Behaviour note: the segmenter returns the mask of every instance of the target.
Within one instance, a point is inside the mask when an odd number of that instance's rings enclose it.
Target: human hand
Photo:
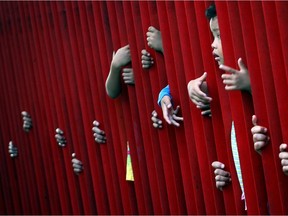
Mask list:
[[[280,152],[279,154],[279,158],[281,161],[282,169],[285,175],[288,175],[288,159],[287,144],[283,144],[285,143],[281,144],[279,148]]]
[[[215,170],[214,172],[215,176],[216,186],[218,189],[222,191],[224,187],[230,183],[231,181],[231,176],[229,172],[224,170],[225,166],[224,164],[218,161],[214,161],[212,164],[212,166]]]
[[[59,128],[57,128],[56,131],[55,137],[57,142],[59,146],[64,147],[66,146],[66,139],[64,135],[64,132]]]
[[[123,79],[125,84],[132,85],[134,85],[134,76],[133,69],[131,68],[123,68],[122,73]]]
[[[116,53],[114,51],[113,53],[112,66],[119,69],[124,66],[131,62],[131,55],[129,45],[126,45],[126,46],[119,48]]]
[[[94,133],[93,135],[96,142],[99,143],[106,143],[106,139],[105,132],[99,128],[100,123],[99,122],[95,120],[94,122],[93,120],[93,126],[92,130]]]
[[[226,72],[228,72],[228,74],[222,74],[221,78],[223,79],[223,84],[225,84],[225,89],[228,90],[245,90],[251,92],[251,89],[249,72],[246,66],[243,62],[242,58],[239,58],[238,61],[238,65],[240,69],[241,70],[237,70],[232,68],[225,65],[221,65],[218,67]]]
[[[29,132],[32,128],[32,119],[28,112],[24,111],[21,112],[23,123],[23,129],[25,132]]]
[[[18,148],[14,145],[13,141],[10,141],[8,145],[8,152],[11,158],[14,158],[18,156]]]
[[[142,57],[141,55],[142,62],[141,60],[142,64],[142,68],[143,68],[147,69],[151,67],[154,63],[153,59],[150,54],[146,49],[144,49],[141,51]]]
[[[171,98],[167,95],[163,97],[161,101],[161,105],[164,119],[165,119],[168,124],[171,124],[177,127],[181,126],[180,125],[177,121],[183,121],[183,117],[177,116],[178,112],[179,112],[180,106],[177,106],[176,110],[175,111],[172,105],[171,100]]]
[[[152,26],[151,25],[148,29],[148,32],[146,33],[148,45],[151,48],[157,51],[164,52],[163,48],[161,32],[159,30]]]
[[[256,115],[253,115],[252,118],[252,122],[254,126],[251,128],[251,132],[253,136],[254,147],[255,151],[257,151],[260,155],[262,150],[266,145],[267,145],[270,139],[268,135],[267,137],[267,128],[266,128],[262,126],[257,125],[257,119]]]
[[[153,123],[153,127],[156,128],[162,128],[162,121],[158,118],[158,114],[157,114],[156,110],[153,110],[151,119]]]
[[[83,165],[81,161],[76,158],[76,154],[74,153],[72,153],[72,159],[71,161],[74,173],[78,175],[82,172],[84,168],[83,169]]]
[[[202,111],[201,114],[211,116],[211,113],[210,104],[212,100],[212,98],[208,96],[208,92],[206,80],[207,76],[207,74],[205,71],[202,76],[193,80],[190,81],[187,86],[188,92],[188,94],[191,100],[196,106],[196,107]]]

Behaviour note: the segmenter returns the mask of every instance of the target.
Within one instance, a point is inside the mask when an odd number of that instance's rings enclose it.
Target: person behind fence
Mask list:
[[[247,69],[242,59],[240,57],[238,60],[238,65],[241,70],[234,69],[224,65],[224,58],[222,50],[222,44],[220,35],[220,31],[218,21],[215,4],[213,4],[207,8],[206,12],[206,16],[209,20],[210,25],[210,29],[213,35],[214,39],[211,45],[215,59],[219,64],[219,68],[229,73],[222,74],[221,78],[222,78],[226,91],[235,90],[247,91],[251,93],[250,80],[249,74]],[[202,111],[201,114],[204,115],[211,115],[210,104],[212,100],[208,93],[206,79],[208,74],[206,72],[200,77],[190,81],[187,86],[189,96],[192,102]],[[221,190],[232,181],[231,176],[229,172],[225,170],[225,164],[219,161],[214,161],[211,166],[216,170],[214,171],[215,175],[216,187]],[[240,164],[237,145],[234,126],[232,121],[231,136],[231,144],[235,168],[236,168],[238,178],[242,192],[242,197],[240,198],[244,201],[245,197]]]
[[[251,128],[251,132],[253,137],[254,147],[255,151],[259,153],[260,154],[269,143],[270,142],[270,138],[268,134],[268,129],[265,127],[257,124],[257,119],[256,115],[253,115],[252,117],[252,121],[253,127]],[[279,158],[281,161],[282,170],[285,175],[288,175],[288,158],[287,145],[286,143],[282,143],[279,147]]]
[[[180,125],[178,121],[183,121],[183,117],[177,115],[179,111],[180,107],[181,106],[177,106],[175,110],[173,107],[172,96],[171,97],[169,85],[168,85],[162,89],[159,94],[157,103],[162,109],[162,111],[163,117],[168,124],[173,125],[179,127]],[[147,42],[148,46],[156,51],[161,53],[163,54],[164,52],[161,33],[159,30],[152,26],[150,26],[146,34],[147,38]],[[149,52],[145,49],[143,49],[141,53],[142,53],[142,68],[147,69],[151,67],[154,63],[154,61]],[[162,122],[158,117],[158,113],[154,110],[153,110],[151,119],[154,127],[157,128],[162,128]]]

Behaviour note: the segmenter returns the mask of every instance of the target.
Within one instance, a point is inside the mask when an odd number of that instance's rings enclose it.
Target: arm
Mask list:
[[[106,80],[106,91],[109,97],[114,98],[118,97],[121,92],[121,73],[122,67],[126,65],[131,62],[130,50],[129,45],[127,45],[123,47],[117,50],[118,51],[114,54],[113,52],[113,57],[111,62],[110,69],[108,76]]]

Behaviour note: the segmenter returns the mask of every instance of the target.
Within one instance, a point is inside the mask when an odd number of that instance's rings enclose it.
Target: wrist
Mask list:
[[[122,66],[118,63],[114,61],[112,61],[111,66],[111,71],[115,71],[114,72],[116,71],[119,72],[121,70]]]

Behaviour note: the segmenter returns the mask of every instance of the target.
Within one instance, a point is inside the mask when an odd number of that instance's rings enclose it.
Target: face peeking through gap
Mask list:
[[[222,45],[220,36],[220,32],[218,23],[218,19],[216,15],[215,17],[211,18],[210,21],[210,29],[213,35],[214,39],[211,45],[213,52],[212,53],[215,59],[218,63],[220,65],[224,63],[224,59],[222,49]]]

